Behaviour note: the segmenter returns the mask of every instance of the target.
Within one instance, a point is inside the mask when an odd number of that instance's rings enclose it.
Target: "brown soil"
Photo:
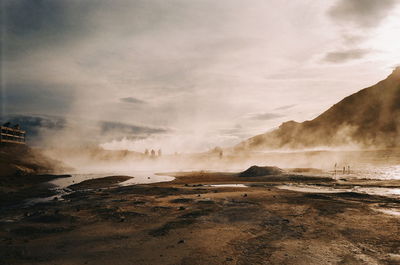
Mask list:
[[[9,208],[1,213],[0,228],[0,264],[136,264],[140,265],[159,264],[208,264],[352,264],[400,264],[400,218],[371,210],[371,207],[400,207],[398,200],[383,197],[366,195],[360,196],[351,193],[329,194],[309,194],[277,189],[273,185],[285,183],[324,183],[332,186],[332,181],[312,177],[284,176],[270,178],[241,178],[233,174],[194,172],[180,174],[174,181],[170,182],[103,189],[87,189],[90,184],[64,197],[65,201],[55,201],[26,208]],[[251,187],[211,187],[204,184],[247,183]]]

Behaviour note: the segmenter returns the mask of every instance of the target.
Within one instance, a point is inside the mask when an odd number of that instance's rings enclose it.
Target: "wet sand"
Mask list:
[[[0,225],[0,264],[160,264],[208,264],[400,264],[400,217],[376,210],[400,208],[400,201],[394,198],[350,192],[332,193],[308,193],[279,189],[277,185],[292,184],[317,185],[342,188],[357,185],[363,185],[363,181],[337,181],[327,178],[287,175],[249,178],[240,178],[237,174],[227,173],[190,172],[175,174],[176,180],[169,182],[120,187],[116,183],[126,178],[88,181],[75,187],[76,191],[64,197],[64,201],[54,201],[25,208],[7,208],[2,211]],[[211,184],[246,184],[248,187],[212,187]],[[400,186],[399,181],[391,181],[388,186]]]

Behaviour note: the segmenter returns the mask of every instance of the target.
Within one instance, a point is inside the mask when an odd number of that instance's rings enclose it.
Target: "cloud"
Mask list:
[[[251,134],[248,134],[243,126],[239,124],[236,124],[234,127],[225,129],[219,130],[218,134],[228,137],[236,137],[237,139],[241,139],[246,138],[251,136]]]
[[[350,49],[348,50],[343,50],[331,52],[327,53],[323,59],[323,61],[329,62],[332,63],[343,63],[352,60],[360,59],[362,58],[371,52],[370,50],[366,49]]]
[[[140,104],[145,104],[146,102],[142,100],[132,97],[124,97],[126,98],[122,98],[119,100],[125,103]]]
[[[391,15],[399,1],[395,0],[337,0],[335,4],[328,9],[328,15],[339,27],[339,40],[341,43],[342,48],[339,50],[327,52],[323,57],[323,61],[331,63],[342,63],[363,58],[371,53],[371,50],[366,48],[367,43],[375,36],[370,33],[374,30],[379,29],[379,27],[385,19]]]
[[[120,135],[126,134],[126,136],[132,135],[151,134],[158,134],[167,132],[167,130],[166,129],[158,128],[153,128],[141,126],[132,125],[119,122],[102,121],[101,123],[100,121],[101,132],[102,134],[106,134],[117,133]]]
[[[50,112],[54,114],[65,114],[68,112],[74,98],[73,90],[67,85],[53,84],[49,84],[45,82],[31,82],[11,83],[11,82],[7,84],[7,88],[3,93],[1,99],[1,103],[8,111],[8,113],[19,113],[23,112],[38,113],[46,113]]]
[[[291,105],[286,105],[279,107],[278,107],[273,110],[284,110],[289,109],[297,105],[295,104],[289,104]]]
[[[1,123],[10,122],[13,124],[19,124],[23,130],[26,130],[27,134],[27,139],[29,143],[34,145],[41,144],[47,141],[47,138],[63,139],[63,144],[67,143],[74,144],[73,138],[69,138],[70,132],[74,131],[79,132],[86,132],[79,135],[79,143],[88,143],[97,144],[114,139],[120,139],[124,138],[129,139],[143,139],[157,135],[162,135],[170,130],[163,128],[155,128],[111,121],[69,120],[67,118],[59,116],[43,115],[21,115],[15,114],[13,115],[8,115],[1,118]]]
[[[7,51],[6,55],[1,59],[14,59],[15,57],[28,56],[38,48],[50,48],[56,45],[63,45],[73,43],[78,36],[83,37],[88,28],[88,24],[85,20],[89,14],[89,5],[73,1],[30,0],[4,0],[1,7],[5,18],[1,20],[0,25],[4,31],[3,40],[3,44]]]
[[[360,27],[365,28],[370,28],[378,26],[383,19],[387,17],[390,12],[398,2],[397,0],[339,0],[329,11],[329,15],[335,20],[340,23],[352,23]]]
[[[261,114],[257,114],[252,116],[251,119],[258,120],[270,120],[278,118],[284,117],[285,115],[274,113],[263,113]]]
[[[69,0],[2,0],[2,6],[3,52],[1,108],[4,113],[37,114],[59,115],[67,118],[71,134],[75,133],[77,139],[100,136],[109,139],[113,137],[145,137],[149,134],[163,134],[163,128],[174,128],[171,134],[184,135],[199,143],[195,146],[200,148],[210,142],[210,132],[232,139],[265,130],[279,121],[280,113],[291,107],[282,105],[300,102],[290,118],[303,119],[332,103],[337,98],[325,91],[336,91],[337,84],[331,80],[341,78],[340,69],[327,65],[315,65],[314,56],[332,51],[340,37],[326,12],[333,2],[304,0],[295,1],[257,0],[250,6],[243,1],[131,0],[101,0],[91,1]],[[224,134],[220,128],[232,128],[236,123],[243,124],[242,131]],[[106,120],[114,124],[104,124],[86,121]],[[86,123],[87,130],[79,131],[80,123]],[[347,42],[357,41],[353,35],[360,32],[354,32]],[[284,73],[276,78],[264,78],[278,73]],[[272,113],[263,113],[267,103]],[[242,117],[245,112],[259,115]],[[348,84],[341,95],[350,91]],[[366,80],[359,81],[353,88]]]

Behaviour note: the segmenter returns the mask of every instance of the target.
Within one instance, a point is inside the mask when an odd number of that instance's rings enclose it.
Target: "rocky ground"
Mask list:
[[[330,179],[292,175],[242,178],[235,174],[197,172],[174,174],[178,177],[171,182],[121,187],[115,184],[127,177],[109,178],[105,180],[90,180],[73,187],[75,192],[65,196],[63,201],[53,201],[28,207],[19,206],[2,208],[0,224],[0,264],[126,264],[143,265],[164,264],[168,265],[181,264],[195,265],[200,264],[350,264],[400,264],[400,217],[383,213],[374,209],[381,207],[400,207],[399,200],[350,192],[336,193],[304,193],[278,189],[276,185],[286,183],[350,186],[354,184],[337,182]],[[212,187],[207,184],[244,183],[249,187]],[[356,185],[363,185],[361,180]]]

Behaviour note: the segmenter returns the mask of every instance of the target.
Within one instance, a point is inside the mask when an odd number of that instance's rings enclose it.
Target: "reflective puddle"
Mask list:
[[[400,216],[400,209],[392,208],[380,209],[382,208],[372,208],[373,210],[384,213],[389,215]]]
[[[347,189],[337,189],[329,187],[325,187],[306,185],[280,185],[275,187],[278,187],[276,188],[287,190],[302,192],[309,193],[335,193],[348,192],[352,190]]]
[[[400,198],[400,188],[395,188],[373,187],[364,187],[354,186],[356,187],[346,189],[323,186],[303,185],[281,185],[276,187],[280,189],[289,190],[308,193],[335,193],[350,192],[354,192],[364,194],[383,196],[389,197]]]
[[[35,198],[26,200],[24,204],[27,206],[29,206],[40,203],[45,203],[59,200],[63,200],[63,196],[74,192],[68,188],[70,185],[77,184],[84,181],[94,179],[102,178],[110,176],[131,176],[132,178],[118,184],[120,186],[127,186],[141,184],[145,184],[170,181],[176,179],[173,177],[163,175],[159,175],[154,172],[144,171],[130,171],[132,172],[104,173],[91,173],[71,174],[72,177],[60,178],[47,182],[53,186],[51,189],[55,191],[56,195],[48,197],[42,198]]]
[[[204,186],[213,187],[239,187],[244,188],[249,187],[243,184],[214,184],[212,185],[206,185]]]

